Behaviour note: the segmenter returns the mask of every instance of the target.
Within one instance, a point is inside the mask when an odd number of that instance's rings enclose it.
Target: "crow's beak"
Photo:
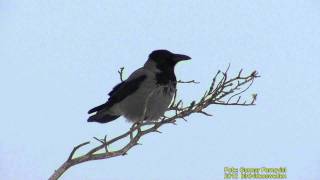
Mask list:
[[[177,62],[188,60],[189,60],[191,59],[192,58],[186,55],[178,54],[174,54],[174,60]]]

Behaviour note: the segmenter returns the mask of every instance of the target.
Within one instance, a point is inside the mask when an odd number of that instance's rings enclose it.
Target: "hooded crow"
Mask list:
[[[92,115],[88,118],[88,122],[108,123],[118,118],[123,115],[128,121],[132,122],[157,120],[162,116],[168,108],[173,98],[176,91],[176,77],[174,71],[174,67],[178,62],[191,59],[189,56],[173,53],[167,50],[155,50],[150,54],[148,59],[142,68],[140,68],[132,73],[126,80],[116,85],[108,95],[110,96],[107,102],[88,111],[88,113]]]

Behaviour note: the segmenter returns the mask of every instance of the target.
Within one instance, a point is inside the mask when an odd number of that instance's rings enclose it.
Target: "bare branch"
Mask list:
[[[113,138],[107,140],[106,136],[102,139],[93,137],[102,144],[93,148],[83,155],[73,158],[74,155],[79,148],[90,143],[88,142],[82,143],[74,148],[70,154],[68,159],[55,171],[49,179],[54,180],[58,179],[65,171],[71,167],[84,162],[111,158],[126,155],[131,148],[137,145],[141,145],[139,142],[140,138],[145,135],[151,133],[162,133],[159,129],[162,126],[166,124],[172,124],[176,125],[176,120],[181,119],[186,120],[187,117],[195,113],[199,113],[208,116],[213,116],[204,110],[210,105],[241,106],[254,106],[257,98],[257,93],[252,93],[251,100],[244,100],[243,102],[241,95],[251,87],[255,79],[259,77],[257,72],[255,71],[248,75],[243,75],[243,70],[241,69],[234,78],[228,78],[228,72],[230,68],[230,63],[225,71],[218,71],[213,78],[209,87],[197,101],[192,101],[186,108],[182,100],[176,100],[176,94],[174,97],[172,103],[168,109],[170,116],[166,115],[158,120],[156,121],[143,121],[134,123],[127,132]],[[125,140],[129,138],[128,142],[117,150],[110,151],[107,147],[117,142]],[[123,72],[124,68],[122,67],[118,72],[120,76],[120,80],[123,81]],[[191,81],[177,81],[177,83],[199,83],[191,79]],[[104,149],[105,151],[101,152],[99,151]]]

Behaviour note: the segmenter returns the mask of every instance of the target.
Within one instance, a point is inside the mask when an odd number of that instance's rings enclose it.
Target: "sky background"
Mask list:
[[[120,180],[204,180],[223,179],[225,166],[242,167],[287,167],[289,180],[320,180],[320,174],[320,110],[319,106],[320,96],[320,2],[316,0],[267,0],[193,1],[189,0],[177,1],[166,0],[158,1],[120,1],[10,0],[2,0],[0,4],[0,80],[1,84],[0,97],[1,126],[0,137],[0,179],[13,180],[29,180],[46,179],[65,161],[73,147],[94,137],[114,136],[127,130],[130,126],[123,118],[105,125],[86,122],[88,109],[106,101],[107,94],[115,84],[119,82],[118,69],[124,65],[126,76],[143,65],[148,55],[152,50],[162,48],[192,56],[192,61],[179,64],[176,69],[177,79],[201,81],[198,85],[188,84],[179,85],[179,97],[188,102],[199,97],[208,88],[214,74],[220,69],[224,69],[231,63],[230,75],[235,75],[242,67],[247,74],[256,69],[261,76],[249,90],[248,96],[252,93],[258,93],[257,105],[253,107],[210,106],[207,110],[215,116],[191,115],[188,122],[178,121],[178,126],[168,125],[161,128],[162,134],[150,134],[141,139],[142,146],[134,147],[127,156],[81,164],[71,168],[63,175],[62,180],[101,180],[105,179]]]

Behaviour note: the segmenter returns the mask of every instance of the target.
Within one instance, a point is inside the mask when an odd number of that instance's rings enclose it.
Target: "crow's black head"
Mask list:
[[[165,71],[169,69],[173,69],[176,64],[181,61],[191,59],[189,56],[180,54],[175,54],[167,50],[154,50],[149,56],[149,60],[155,62],[158,69]]]

